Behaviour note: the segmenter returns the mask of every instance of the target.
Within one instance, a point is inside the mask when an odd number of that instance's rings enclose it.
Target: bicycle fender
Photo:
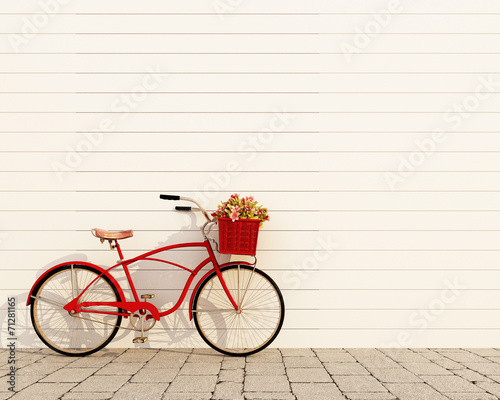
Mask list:
[[[121,300],[125,300],[125,296],[123,291],[118,283],[115,278],[104,269],[94,264],[89,263],[80,261],[75,261],[73,262],[65,262],[57,265],[44,272],[37,280],[32,287],[29,293],[27,300],[26,306],[29,306],[31,303],[31,297],[33,292],[38,288],[42,281],[49,273],[58,268],[65,265],[79,265],[88,266],[94,268],[100,272],[101,274],[105,275],[110,279],[112,283],[117,289]]]
[[[210,274],[216,271],[215,267],[214,269],[209,270],[198,282],[193,291],[191,295],[189,306],[189,315],[190,321],[192,320],[193,316],[193,303],[195,295],[201,285]],[[237,262],[233,261],[233,262],[224,263],[219,266],[220,269],[227,266],[240,264],[241,265],[254,266],[254,264],[246,262]]]

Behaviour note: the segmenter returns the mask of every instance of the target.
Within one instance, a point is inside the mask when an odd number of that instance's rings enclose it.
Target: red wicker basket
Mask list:
[[[240,219],[234,222],[229,218],[218,218],[219,232],[219,252],[226,254],[256,255],[256,250],[259,230],[260,220],[256,219]]]

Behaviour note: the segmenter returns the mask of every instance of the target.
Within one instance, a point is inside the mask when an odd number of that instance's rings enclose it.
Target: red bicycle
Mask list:
[[[105,269],[93,264],[79,261],[63,263],[48,270],[35,282],[29,294],[27,304],[31,306],[31,319],[37,335],[49,347],[59,353],[71,356],[82,356],[91,354],[105,347],[116,335],[124,317],[130,321],[131,329],[142,333],[132,341],[140,344],[146,341],[145,332],[149,331],[160,318],[176,311],[183,302],[194,278],[205,266],[212,264],[213,268],[206,272],[195,286],[189,301],[189,318],[194,320],[197,331],[208,345],[224,354],[244,356],[258,352],[268,346],[277,336],[282,326],[285,312],[283,297],[276,283],[264,272],[256,268],[256,264],[242,261],[219,264],[212,246],[217,246],[215,240],[207,236],[218,220],[210,218],[205,209],[193,199],[172,195],[159,195],[162,200],[182,200],[194,203],[198,207],[176,206],[177,211],[201,211],[207,221],[200,228],[204,241],[175,244],[159,248],[130,259],[124,259],[118,240],[129,238],[133,235],[133,230],[114,232],[94,228],[91,232],[103,242],[107,240],[112,249],[116,249],[120,258],[117,264]],[[191,272],[177,302],[170,310],[162,311],[146,300],[153,298],[152,294],[143,295],[139,298],[129,271],[130,264],[145,260],[165,263]],[[206,250],[207,256],[195,269],[189,269],[182,265],[159,258],[159,253],[182,248],[201,248]],[[134,300],[128,301],[120,285],[109,271],[122,266]]]

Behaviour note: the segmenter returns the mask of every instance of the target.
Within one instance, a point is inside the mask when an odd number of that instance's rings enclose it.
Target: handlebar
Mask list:
[[[182,206],[176,206],[175,209],[179,211],[201,211],[207,220],[207,222],[211,222],[213,221],[209,216],[205,209],[196,201],[193,199],[176,195],[160,194],[160,199],[167,200],[179,200],[188,201],[193,203],[197,205],[198,209],[194,209],[190,207]]]
[[[176,195],[172,195],[160,194],[160,199],[167,200],[180,200],[181,198],[180,196]]]

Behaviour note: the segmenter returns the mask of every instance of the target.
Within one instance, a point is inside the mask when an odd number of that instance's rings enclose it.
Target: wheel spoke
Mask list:
[[[71,315],[62,307],[78,296],[96,277],[100,276],[100,272],[89,267],[72,264],[63,267],[45,278],[32,301],[32,320],[36,331],[43,342],[53,349],[63,354],[76,355],[90,354],[107,344],[115,335],[121,321],[121,316],[105,314],[97,314],[82,313]],[[84,293],[80,301],[110,302],[119,301],[116,290],[106,278],[102,277],[93,284],[91,288]],[[109,307],[105,308],[99,307],[100,310],[115,311],[116,309]]]
[[[194,308],[194,316],[197,329],[205,341],[214,348],[226,354],[239,354],[244,355],[256,352],[267,346],[277,335],[282,325],[284,314],[284,308],[281,295],[275,283],[266,275],[257,269],[239,264],[221,269],[223,278],[231,294],[238,304],[238,310],[233,309],[216,273],[211,274],[202,284],[195,297]]]

